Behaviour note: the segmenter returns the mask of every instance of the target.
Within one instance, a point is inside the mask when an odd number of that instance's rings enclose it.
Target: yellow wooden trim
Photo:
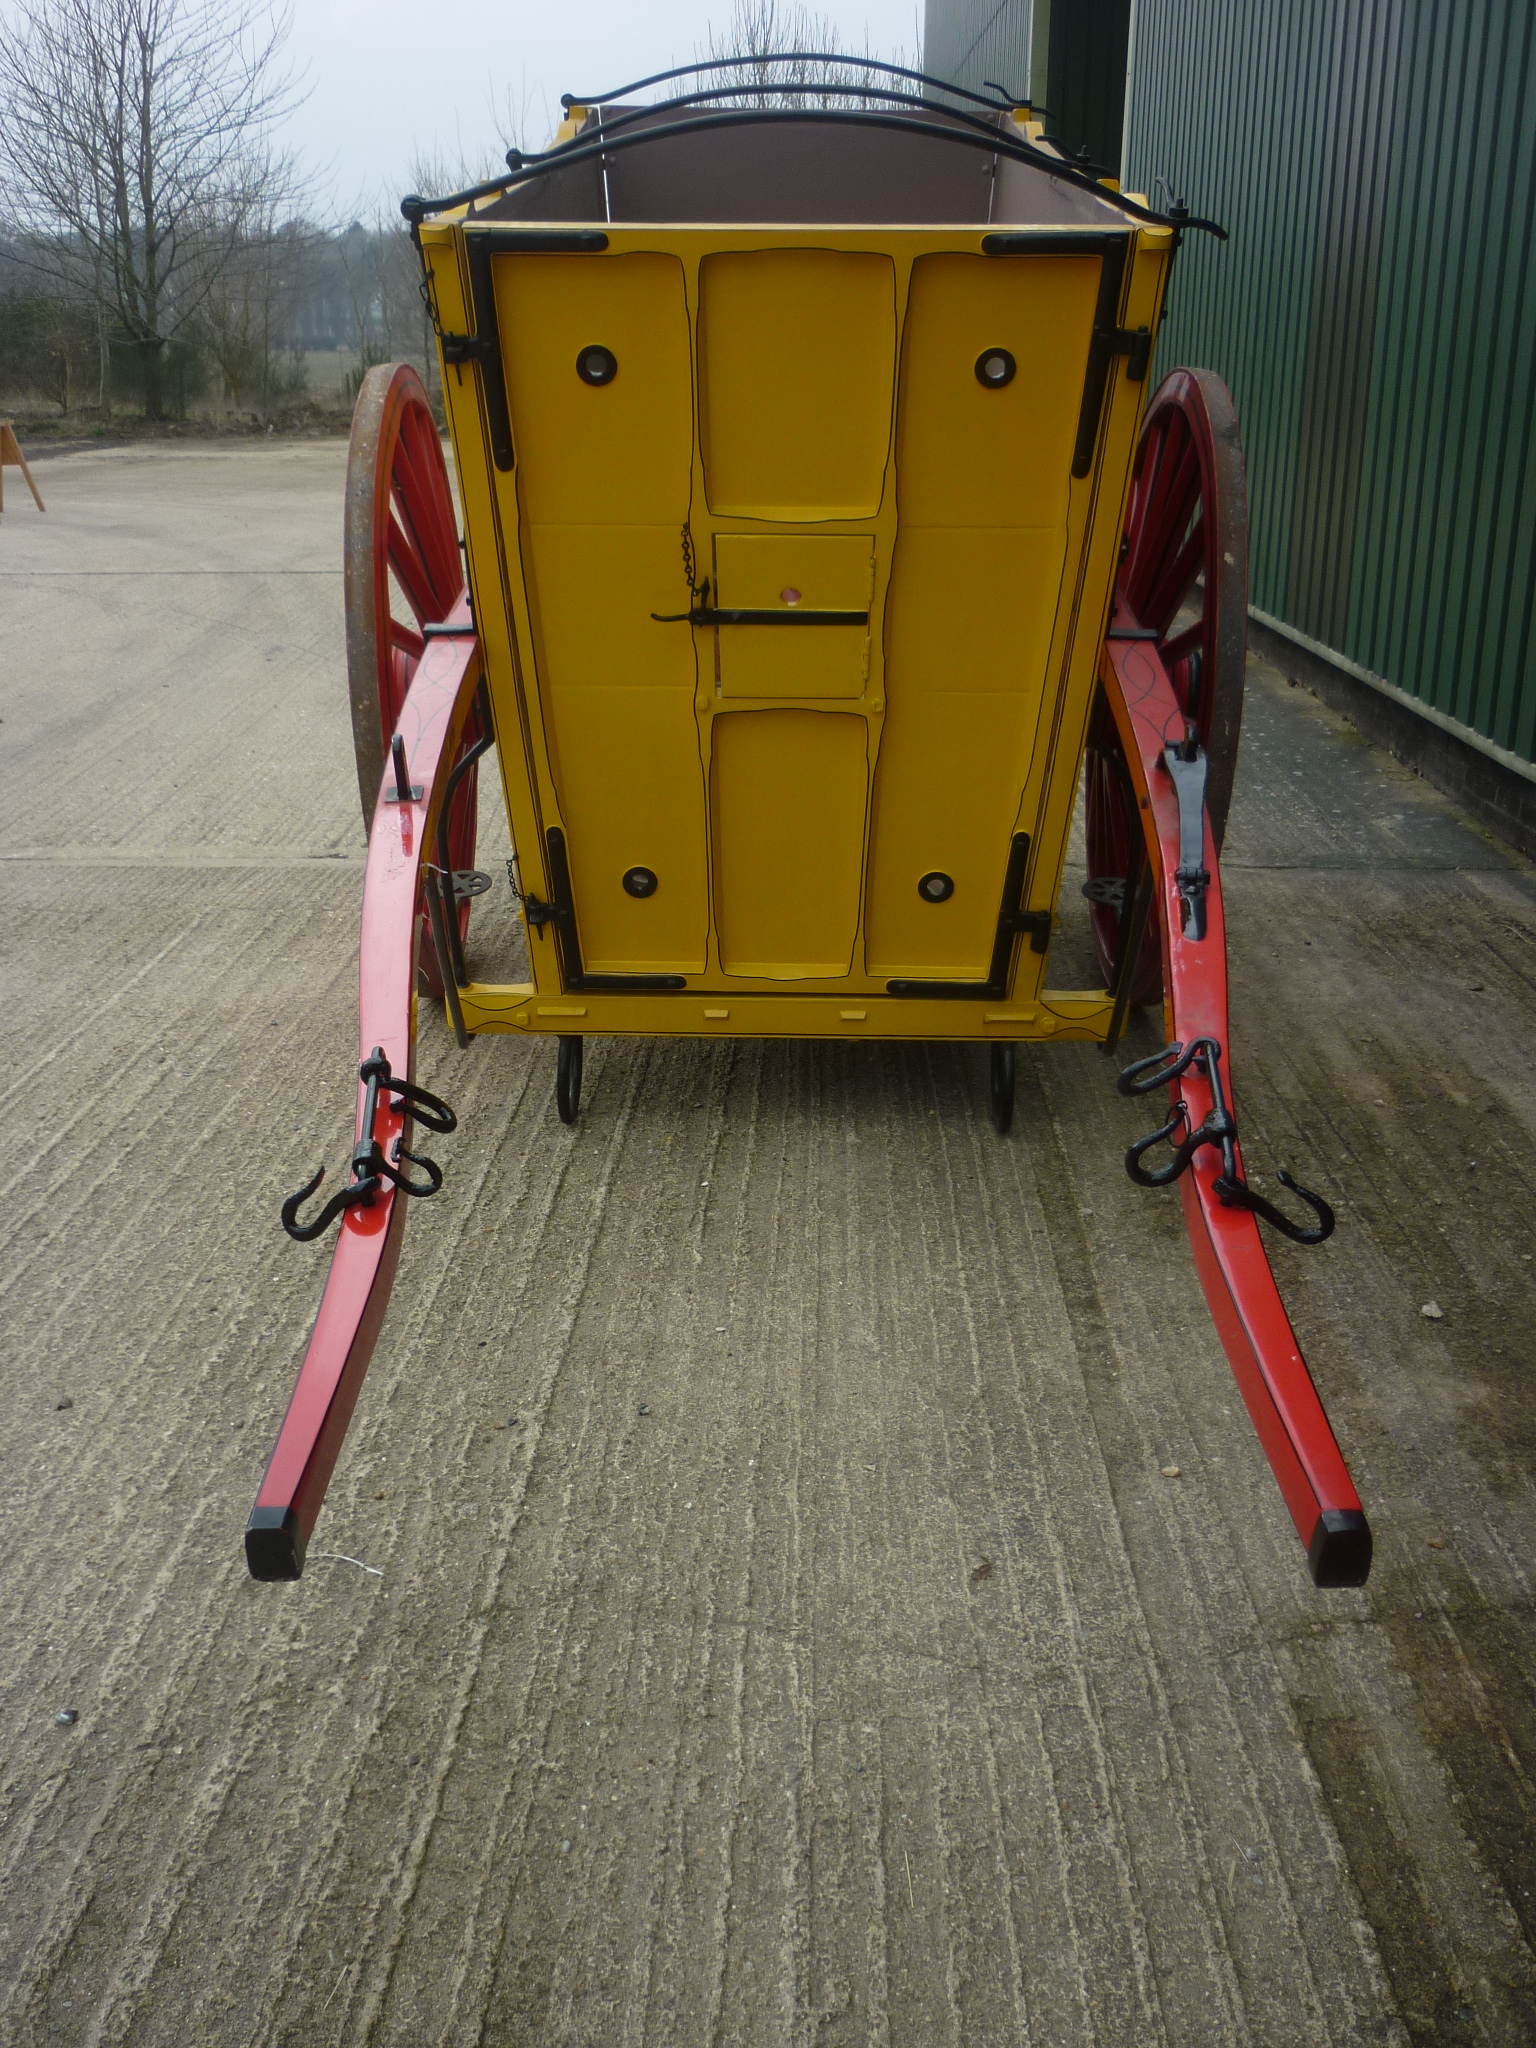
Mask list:
[[[662,994],[585,991],[581,1005],[542,1003],[531,983],[500,985],[476,982],[458,991],[465,1027],[470,1033],[568,1033],[578,1020],[584,1033],[639,1035],[970,1041],[975,1042],[1055,1039],[1098,1042],[1106,1037],[1113,1003],[1106,991],[1047,992],[1036,1007],[999,1009],[979,1002],[877,998],[854,1010],[833,997],[758,993],[734,995],[729,1007],[703,1000],[704,990]]]

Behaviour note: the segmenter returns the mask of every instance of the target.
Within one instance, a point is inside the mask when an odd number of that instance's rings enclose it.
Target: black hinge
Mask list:
[[[450,367],[477,362],[487,367],[496,361],[498,352],[497,343],[493,338],[476,335],[442,332],[440,338],[444,363]]]
[[[1106,345],[1108,354],[1121,354],[1127,357],[1127,379],[1133,382],[1143,382],[1149,368],[1152,346],[1151,330],[1146,325],[1133,330],[1116,327],[1105,330],[1096,330],[1095,339]]]
[[[1043,910],[1023,910],[1001,914],[999,925],[1030,938],[1031,951],[1040,956],[1047,953],[1052,930],[1052,912]]]

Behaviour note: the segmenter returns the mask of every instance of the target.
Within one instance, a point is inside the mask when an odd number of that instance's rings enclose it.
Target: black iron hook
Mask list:
[[[414,1121],[443,1134],[452,1133],[457,1127],[456,1115],[442,1099],[413,1083],[392,1076],[389,1061],[378,1047],[374,1052],[359,1068],[359,1078],[366,1083],[375,1079],[396,1098],[397,1106],[408,1107]]]
[[[1208,1049],[1214,1059],[1219,1059],[1221,1052],[1220,1042],[1203,1036],[1187,1043],[1174,1041],[1156,1053],[1127,1065],[1116,1077],[1117,1091],[1129,1097],[1148,1094],[1181,1075]]]
[[[310,1242],[323,1234],[344,1211],[352,1207],[371,1203],[380,1183],[375,1175],[351,1182],[340,1194],[331,1198],[317,1217],[307,1224],[298,1223],[299,1207],[321,1186],[326,1171],[322,1166],[304,1187],[284,1201],[280,1212],[283,1229],[298,1242]]]
[[[1283,1169],[1278,1169],[1276,1179],[1310,1207],[1319,1220],[1315,1228],[1294,1223],[1263,1197],[1254,1193],[1246,1182],[1223,1173],[1213,1181],[1213,1188],[1224,1206],[1241,1208],[1255,1213],[1296,1243],[1311,1246],[1323,1243],[1333,1234],[1336,1227],[1335,1212],[1324,1199],[1308,1190]]]
[[[377,1170],[389,1178],[403,1194],[413,1197],[425,1197],[436,1193],[443,1184],[442,1171],[432,1159],[413,1153],[397,1142],[395,1154],[397,1160],[404,1159],[424,1169],[428,1177],[424,1182],[414,1181],[400,1171],[397,1165],[381,1157],[377,1163]]]
[[[1163,1168],[1146,1170],[1139,1163],[1143,1154],[1159,1143],[1172,1142],[1180,1126],[1188,1128],[1187,1114],[1181,1101],[1169,1122],[1128,1148],[1124,1159],[1128,1176],[1139,1186],[1154,1188],[1170,1185],[1183,1175],[1197,1151],[1207,1143],[1221,1143],[1232,1131],[1230,1114],[1221,1119],[1214,1113],[1175,1146],[1172,1161]]]

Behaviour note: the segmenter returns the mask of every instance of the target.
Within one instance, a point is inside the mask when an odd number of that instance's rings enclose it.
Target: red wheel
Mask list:
[[[1131,488],[1117,595],[1139,624],[1153,630],[1177,697],[1207,753],[1207,807],[1218,852],[1222,844],[1234,781],[1245,681],[1248,571],[1248,516],[1244,462],[1235,411],[1225,384],[1210,370],[1173,371],[1155,392],[1144,421]],[[1085,776],[1088,894],[1095,950],[1107,984],[1114,965],[1131,834],[1140,829],[1129,776],[1113,723],[1101,703],[1091,722]],[[1130,986],[1132,1003],[1152,1000],[1161,986],[1161,950],[1155,907]]]
[[[444,619],[464,590],[464,581],[453,502],[437,427],[422,381],[408,364],[384,364],[371,369],[364,378],[353,415],[347,468],[344,568],[348,673],[355,755],[365,828],[371,830],[390,741],[425,642],[421,628]],[[455,792],[449,823],[450,860],[455,873],[472,869],[477,833],[477,767],[470,767]],[[424,916],[418,950],[420,980],[433,995],[443,993],[435,949]],[[478,717],[471,717],[461,753],[479,738]],[[468,925],[468,897],[457,903],[461,935]]]

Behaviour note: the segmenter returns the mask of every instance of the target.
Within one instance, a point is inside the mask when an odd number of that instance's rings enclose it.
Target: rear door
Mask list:
[[[1101,269],[1097,253],[1006,257],[934,252],[915,261],[903,337],[897,433],[898,533],[885,619],[886,716],[875,781],[866,912],[866,961],[872,976],[979,980],[989,972],[1010,845],[1029,768],[1044,694],[1057,686],[1046,668],[1067,564],[1068,510],[1072,464]]]
[[[660,625],[650,616],[680,591],[681,536],[688,518],[693,431],[692,347],[683,265],[667,253],[604,256],[545,254],[496,257],[493,270],[516,457],[523,560],[551,768],[565,825],[585,970],[596,973],[701,973],[706,966],[708,925],[705,783],[694,704],[697,664],[687,623]]]

